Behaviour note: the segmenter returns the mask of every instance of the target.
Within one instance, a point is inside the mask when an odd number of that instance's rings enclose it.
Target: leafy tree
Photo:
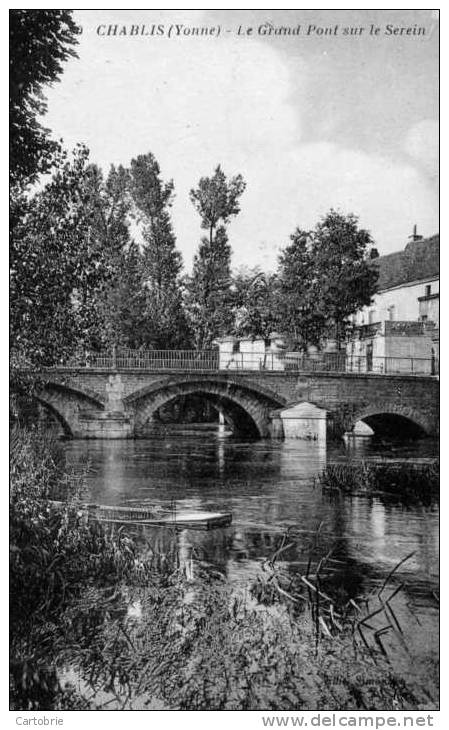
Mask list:
[[[44,88],[59,80],[65,62],[76,55],[74,48],[77,43],[78,28],[72,18],[72,10],[22,10],[12,9],[10,14],[10,258],[12,267],[11,276],[11,363],[12,385],[19,385],[18,368],[23,362],[24,353],[32,363],[36,354],[41,362],[43,353],[36,337],[31,336],[34,323],[41,324],[38,331],[47,341],[44,347],[47,351],[53,347],[48,342],[54,334],[44,326],[51,323],[51,316],[47,317],[42,306],[43,320],[39,323],[34,306],[39,296],[36,291],[40,288],[37,275],[44,256],[30,243],[43,224],[38,222],[36,199],[30,202],[25,193],[31,184],[35,182],[39,174],[48,172],[52,165],[64,164],[65,156],[58,142],[50,139],[48,130],[43,127],[38,119],[46,110]],[[57,306],[49,308],[58,321],[60,313]],[[46,270],[42,289],[43,293],[50,274]],[[47,267],[52,265],[53,253],[47,260]],[[32,339],[33,347],[22,347]],[[61,280],[61,289],[65,289],[66,283]],[[61,248],[65,248],[65,242],[61,242]],[[37,271],[33,268],[38,260]]]
[[[217,230],[211,246],[207,238],[203,238],[198,251],[194,258],[193,271],[187,283],[186,305],[194,337],[194,344],[197,349],[204,349],[210,347],[214,339],[231,331],[233,323],[230,259],[231,251],[224,226],[220,226]]]
[[[232,286],[234,317],[234,328],[233,333],[237,336],[259,336],[267,338],[276,326],[276,318],[275,301],[277,278],[275,274],[266,274],[256,267],[252,269],[241,269],[233,277]]]
[[[368,231],[358,226],[358,217],[352,214],[344,215],[332,209],[317,225],[313,236],[312,249],[313,264],[316,279],[319,283],[317,301],[317,311],[327,322],[327,334],[336,338],[338,345],[344,339],[347,318],[362,307],[370,304],[376,287],[378,271],[373,262],[376,252],[373,248],[373,239]]]
[[[99,320],[102,331],[100,341],[103,346],[121,345],[133,348],[139,348],[148,341],[148,326],[146,312],[146,288],[143,256],[139,247],[130,237],[129,218],[132,208],[132,201],[129,193],[130,181],[130,173],[122,167],[111,167],[108,177],[99,191],[97,216],[95,222],[95,231],[108,264],[109,279],[105,289],[99,291],[98,301],[94,305],[99,311]]]
[[[149,339],[148,324],[146,314],[146,294],[143,258],[139,246],[132,240],[127,247],[120,252],[115,263],[113,277],[103,302],[104,310],[103,318],[105,325],[107,345],[119,345],[131,348],[139,348],[146,344]]]
[[[227,181],[226,176],[219,165],[216,169],[212,178],[201,178],[197,189],[190,190],[190,197],[201,218],[201,227],[209,230],[209,241],[212,246],[214,232],[220,222],[224,224],[228,223],[231,217],[236,215],[240,212],[239,199],[244,191],[246,186],[241,175],[236,176]]]
[[[320,278],[315,270],[311,248],[313,237],[313,233],[297,228],[295,232],[291,237],[291,244],[284,249],[279,258],[278,279],[275,309],[278,329],[288,334],[292,341],[293,346],[305,351],[309,344],[318,345],[323,334],[325,325],[325,320],[322,314],[317,311],[317,300],[320,283]]]
[[[291,237],[291,243],[282,253],[279,260],[279,279],[277,311],[279,328],[292,336],[295,345],[304,350],[311,344],[319,346],[326,337],[334,337],[339,345],[344,338],[348,316],[371,302],[377,279],[377,270],[372,261],[375,251],[372,247],[372,240],[368,231],[358,228],[358,218],[352,214],[344,215],[332,210],[318,224],[313,231],[304,231],[298,228]]]
[[[121,174],[113,171],[105,187],[99,168],[88,164],[88,150],[78,145],[72,161],[67,160],[55,173],[49,183],[30,200],[27,212],[14,232],[14,245],[11,251],[11,342],[13,351],[18,357],[29,361],[36,365],[49,365],[67,359],[79,349],[102,346],[103,326],[98,305],[104,296],[114,269],[114,262],[127,237],[123,216],[125,211],[117,206],[116,195],[111,192]]]
[[[65,62],[76,55],[74,48],[78,42],[77,35],[79,30],[73,20],[71,10],[24,10],[12,9],[10,13],[10,170],[12,188],[20,188],[34,181],[39,173],[47,172],[58,149],[58,143],[49,139],[48,131],[40,125],[38,117],[46,112],[46,106],[43,88],[59,80]]]
[[[142,260],[146,289],[146,331],[148,344],[157,349],[174,348],[184,345],[187,339],[187,324],[183,313],[181,280],[182,260],[181,254],[176,248],[176,240],[172,227],[169,212],[173,199],[174,182],[164,183],[161,178],[159,165],[152,154],[148,153],[132,160],[130,172],[130,190],[137,212],[137,217],[143,225],[143,244]]]
[[[211,178],[201,178],[197,188],[190,191],[190,198],[201,218],[201,228],[209,230],[209,237],[202,239],[198,252],[194,259],[193,272],[187,283],[186,303],[194,335],[194,341],[197,348],[209,348],[215,338],[230,332],[233,324],[230,259],[231,253],[225,226],[239,211],[239,200],[245,188],[245,184],[240,174],[228,180],[219,165]]]
[[[128,215],[130,206],[128,192],[128,174],[125,168],[112,166],[105,181],[101,170],[96,165],[88,165],[84,175],[80,175],[76,207],[77,213],[84,222],[84,228],[80,227],[78,241],[78,253],[80,257],[76,286],[73,297],[80,328],[84,326],[84,335],[82,339],[87,346],[99,349],[119,341],[122,331],[116,316],[116,327],[111,327],[115,312],[112,306],[114,294],[119,286],[123,270],[123,264],[126,259],[125,252],[130,243]]]

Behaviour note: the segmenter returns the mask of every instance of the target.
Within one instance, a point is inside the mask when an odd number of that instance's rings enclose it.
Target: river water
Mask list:
[[[286,529],[294,528],[294,545],[279,557],[285,570],[305,572],[309,558],[318,559],[333,549],[335,586],[345,600],[352,597],[357,601],[374,597],[387,574],[407,555],[414,553],[395,573],[392,589],[400,583],[404,586],[395,599],[395,613],[416,659],[438,644],[438,505],[407,504],[392,498],[337,497],[324,494],[314,479],[326,463],[346,460],[349,454],[355,458],[427,460],[436,455],[436,444],[428,440],[404,443],[378,442],[373,438],[353,438],[345,443],[325,446],[312,441],[241,441],[217,427],[164,427],[160,435],[147,440],[73,441],[66,443],[67,461],[76,469],[88,465],[87,484],[88,498],[97,503],[113,505],[176,505],[176,512],[198,510],[233,512],[232,526],[208,531],[184,530],[177,532],[163,528],[146,528],[143,537],[153,549],[166,550],[176,543],[181,559],[192,573],[198,563],[215,573],[220,572],[230,584],[241,587],[249,584],[263,572],[265,563],[279,547]]]

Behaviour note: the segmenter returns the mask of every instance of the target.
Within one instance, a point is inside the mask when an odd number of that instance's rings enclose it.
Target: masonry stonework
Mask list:
[[[196,373],[128,370],[112,372],[83,368],[46,371],[47,381],[39,397],[56,415],[68,433],[77,438],[127,438],[142,435],[148,422],[160,406],[183,394],[201,394],[223,410],[229,423],[238,430],[262,437],[274,435],[276,414],[280,409],[307,402],[327,411],[329,436],[338,437],[352,429],[356,421],[378,414],[401,416],[409,420],[429,435],[437,435],[438,428],[439,383],[435,377],[393,376],[347,373],[294,373],[268,372],[230,373],[204,372]]]

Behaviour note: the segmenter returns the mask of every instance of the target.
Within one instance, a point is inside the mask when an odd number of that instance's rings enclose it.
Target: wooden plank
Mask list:
[[[232,513],[209,513],[205,512],[183,513],[181,512],[161,518],[157,518],[153,521],[159,524],[171,525],[173,526],[180,525],[187,527],[205,526],[209,528],[213,526],[222,526],[229,525],[232,521]]]
[[[130,519],[134,518],[139,519],[151,519],[157,516],[158,512],[155,508],[135,507],[118,506],[110,505],[104,505],[88,504],[86,506],[90,514],[94,516],[101,517],[102,515],[109,516],[122,516],[126,519]]]
[[[133,507],[91,504],[80,505],[81,509],[86,513],[89,519],[112,523],[161,526],[169,526],[188,529],[209,529],[229,525],[232,521],[232,513],[208,512],[181,512],[158,508]],[[53,507],[61,510],[64,506],[65,502],[52,502]]]
[[[179,513],[158,518],[133,520],[102,516],[96,517],[99,521],[104,522],[149,526],[170,527],[178,529],[201,529],[206,530],[215,528],[228,526],[232,521],[232,513]]]

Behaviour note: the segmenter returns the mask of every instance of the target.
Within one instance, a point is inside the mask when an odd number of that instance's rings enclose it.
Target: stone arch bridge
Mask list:
[[[37,394],[38,401],[57,418],[67,435],[76,438],[130,438],[142,436],[159,408],[182,395],[194,394],[202,396],[222,412],[234,431],[252,437],[282,437],[280,413],[291,406],[307,402],[325,411],[327,436],[338,438],[351,429],[357,421],[363,420],[375,431],[407,429],[422,435],[436,436],[438,429],[439,384],[435,377],[427,376],[313,372],[202,372],[126,369],[82,368],[53,368],[39,374],[39,380],[44,382]]]

